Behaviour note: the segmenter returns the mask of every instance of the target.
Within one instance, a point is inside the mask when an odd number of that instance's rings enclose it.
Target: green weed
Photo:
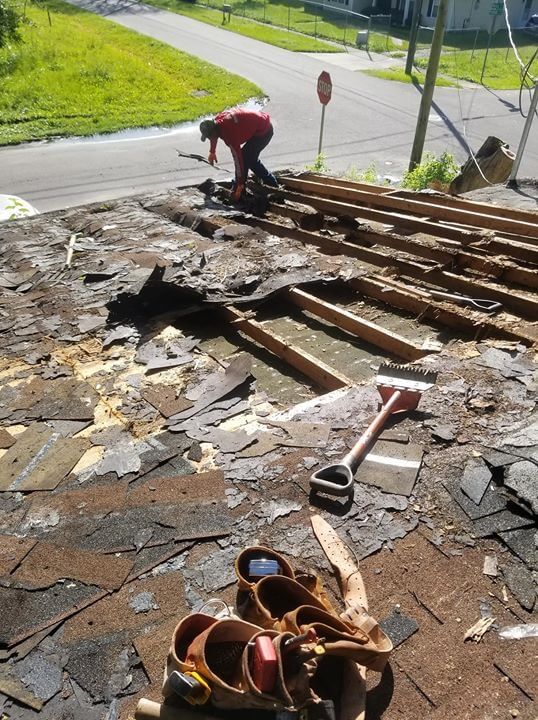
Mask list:
[[[305,166],[305,169],[311,172],[324,173],[329,172],[326,162],[326,157],[324,153],[319,153],[316,158],[313,164]]]
[[[459,167],[453,155],[445,151],[438,159],[431,153],[426,153],[422,162],[412,170],[405,173],[400,186],[413,190],[420,190],[432,187],[436,189],[445,189],[459,172]]]
[[[380,180],[375,162],[372,162],[368,167],[361,171],[352,166],[346,170],[343,177],[353,182],[357,182],[373,184],[378,184],[388,185],[388,180]]]

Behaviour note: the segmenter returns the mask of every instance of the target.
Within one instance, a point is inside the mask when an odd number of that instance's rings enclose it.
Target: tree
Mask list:
[[[21,38],[18,33],[18,28],[21,21],[21,17],[12,3],[8,0],[0,0],[0,49],[6,46],[9,41],[17,41]]]

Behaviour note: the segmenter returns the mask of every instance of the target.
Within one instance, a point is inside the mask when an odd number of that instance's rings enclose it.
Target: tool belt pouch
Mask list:
[[[211,689],[210,704],[217,708],[228,709],[244,709],[248,708],[272,710],[285,707],[285,697],[275,697],[258,692],[254,692],[244,675],[244,657],[248,651],[248,643],[259,633],[260,628],[244,621],[233,619],[222,619],[217,621],[202,632],[192,641],[187,652],[187,664],[192,664],[196,670],[206,681]]]
[[[195,639],[202,633],[217,622],[217,618],[201,613],[193,613],[184,617],[178,624],[173,632],[171,646],[167,658],[165,673],[165,681],[172,671],[176,671],[184,673],[195,670],[195,666],[193,660],[187,660],[187,656],[189,648]]]
[[[321,580],[315,572],[307,571],[295,571],[287,560],[279,553],[269,548],[261,546],[251,546],[240,552],[235,561],[235,569],[238,580],[239,599],[238,607],[244,604],[245,598],[241,594],[251,592],[257,584],[264,578],[252,573],[252,569],[256,564],[256,560],[273,561],[279,569],[275,575],[282,576],[296,581],[316,597],[331,612],[336,612],[331,603],[323,587]]]
[[[243,657],[243,675],[249,691],[255,696],[263,696],[256,684],[252,671],[253,666],[251,657],[252,645],[257,637],[264,636],[271,637],[277,660],[277,670],[275,683],[272,692],[264,694],[267,699],[271,698],[275,704],[277,710],[283,708],[295,710],[308,707],[320,701],[311,686],[311,681],[317,670],[319,661],[317,657],[312,657],[312,648],[315,643],[301,645],[290,650],[286,650],[286,643],[296,637],[291,633],[282,633],[272,630],[263,630],[253,638]]]
[[[280,630],[280,622],[286,613],[291,612],[302,605],[311,605],[321,610],[325,609],[323,602],[295,580],[284,576],[275,575],[265,577],[253,586],[243,605],[239,609],[244,620],[258,624],[263,628]]]
[[[392,643],[379,627],[377,623],[368,615],[369,622],[362,627],[358,627],[328,612],[313,606],[301,606],[290,612],[286,613],[281,622],[281,629],[296,634],[301,634],[312,628],[316,631],[317,636],[324,639],[325,654],[341,657],[345,657],[380,673],[384,668],[392,650]]]
[[[238,580],[238,589],[242,592],[249,592],[260,579],[260,575],[251,574],[250,568],[251,562],[262,559],[275,561],[279,569],[276,574],[294,579],[295,575],[294,570],[286,559],[277,552],[262,546],[252,546],[240,552],[235,561],[235,569]]]

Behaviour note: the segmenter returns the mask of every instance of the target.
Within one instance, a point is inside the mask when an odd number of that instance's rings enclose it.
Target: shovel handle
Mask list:
[[[382,428],[395,407],[398,403],[402,394],[400,390],[395,391],[350,451],[345,457],[342,462],[350,467],[354,475],[367,450],[370,444]]]

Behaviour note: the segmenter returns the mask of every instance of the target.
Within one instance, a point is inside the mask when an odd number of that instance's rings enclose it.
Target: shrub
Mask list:
[[[453,155],[445,151],[438,159],[432,153],[426,153],[423,161],[412,170],[405,173],[401,182],[402,187],[414,190],[420,190],[428,188],[441,189],[446,189],[450,183],[459,172],[459,168]]]
[[[8,0],[0,0],[0,48],[6,47],[9,41],[18,41],[20,38],[18,32],[18,27],[21,21],[21,17],[12,3]]]
[[[306,170],[313,172],[317,172],[321,173],[329,171],[326,164],[326,157],[324,153],[317,154],[317,156],[313,164],[306,166]]]
[[[379,184],[379,178],[375,162],[372,162],[367,168],[362,171],[357,170],[354,166],[348,168],[344,176],[344,177],[354,182],[360,182],[374,184]]]

